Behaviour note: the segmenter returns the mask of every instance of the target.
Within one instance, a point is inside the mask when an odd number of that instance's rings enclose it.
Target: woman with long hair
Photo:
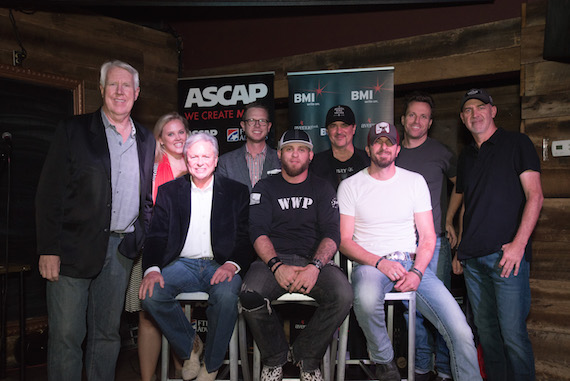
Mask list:
[[[154,127],[154,134],[156,141],[155,159],[152,196],[155,203],[159,186],[187,173],[187,169],[183,151],[184,145],[189,133],[188,124],[186,120],[175,111],[159,118]],[[139,289],[142,279],[142,258],[140,257],[134,262],[126,297],[125,308],[126,312],[139,312],[138,339],[138,354],[142,381],[150,381],[155,379],[155,373],[161,346],[161,333],[150,315],[143,310],[138,295]],[[176,368],[181,368],[179,363]]]

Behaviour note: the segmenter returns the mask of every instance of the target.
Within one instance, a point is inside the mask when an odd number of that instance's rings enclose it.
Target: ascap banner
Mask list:
[[[274,121],[274,72],[212,77],[183,78],[178,80],[178,105],[179,113],[187,119],[191,132],[206,132],[217,137],[220,148],[220,154],[228,152],[241,146],[246,139],[240,125],[245,105],[255,102],[260,102],[270,109],[270,120]],[[268,138],[272,141],[272,134]]]
[[[314,145],[314,151],[319,152],[330,148],[330,143],[326,133],[325,119],[327,111],[332,107],[340,104],[348,106],[354,111],[357,128],[353,142],[356,147],[364,149],[369,128],[382,120],[393,123],[394,93],[394,68],[390,67],[376,68],[288,73],[289,97],[289,122],[291,128],[304,130],[310,135]]]

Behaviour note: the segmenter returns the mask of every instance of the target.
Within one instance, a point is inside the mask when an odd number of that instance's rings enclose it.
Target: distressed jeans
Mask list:
[[[201,291],[209,294],[208,305],[206,312],[208,323],[208,332],[204,352],[204,362],[209,373],[215,371],[222,365],[237,318],[237,309],[238,295],[242,280],[239,274],[235,275],[230,282],[226,281],[210,286],[210,281],[214,273],[220,266],[215,260],[179,258],[161,270],[165,285],[162,289],[157,282],[154,287],[152,297],[147,296],[142,302],[143,309],[151,314],[175,352],[182,359],[189,359],[193,344],[195,334],[195,330],[186,317],[179,301],[174,298],[180,293]]]
[[[119,329],[121,316],[124,307],[125,293],[133,261],[120,254],[117,249],[121,241],[120,237],[112,235],[109,239],[105,262],[101,271],[95,278],[89,279],[60,276],[58,281],[48,282],[46,287],[49,331],[48,346],[48,381],[81,381],[83,358],[82,344],[87,333],[87,341],[85,349],[85,360],[86,376],[89,381],[109,381],[115,379],[115,367],[121,344]]]
[[[502,251],[488,255],[463,261],[464,265],[464,273],[468,296],[472,304],[475,323],[483,351],[485,370],[489,381],[526,381],[535,379],[535,371],[533,351],[527,330],[526,319],[530,311],[531,299],[529,280],[529,263],[523,258],[520,265],[519,273],[515,277],[512,272],[507,279],[500,276],[502,270],[498,265],[502,257]]]
[[[435,326],[442,335],[449,349],[450,355],[451,371],[455,381],[472,381],[481,380],[475,346],[471,329],[467,323],[465,316],[454,298],[443,284],[428,267],[416,293],[416,300],[417,310]],[[358,321],[367,339],[367,347],[370,359],[376,363],[385,364],[391,362],[394,355],[392,345],[389,339],[386,327],[384,307],[384,298],[386,293],[393,290],[394,283],[380,271],[372,266],[355,264],[352,274],[352,283],[354,290],[354,310]],[[406,252],[405,260],[398,261],[408,270],[413,266],[413,262]]]
[[[311,371],[317,369],[335,331],[344,320],[351,308],[353,297],[353,292],[344,273],[335,265],[327,264],[321,270],[315,285],[308,295],[315,299],[318,305],[311,319],[292,345],[291,353],[294,362],[302,365],[304,371]],[[286,340],[282,325],[272,307],[270,303],[288,291],[280,287],[271,271],[263,261],[257,260],[251,266],[244,280],[240,297],[242,311],[254,338],[260,350],[262,363],[268,367],[283,366],[288,360],[289,345]],[[282,261],[287,265],[305,266],[309,263],[309,259],[296,255],[279,255]]]

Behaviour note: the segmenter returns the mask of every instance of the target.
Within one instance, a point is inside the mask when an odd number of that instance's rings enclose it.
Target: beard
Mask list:
[[[293,177],[299,176],[301,174],[308,169],[309,165],[308,161],[296,168],[289,166],[289,164],[284,161],[282,163],[282,170],[286,172],[288,176]]]
[[[378,154],[372,155],[371,156],[371,160],[373,164],[380,168],[386,168],[390,166],[395,161],[395,157],[389,157],[387,158],[383,157],[379,157],[379,155],[383,152],[378,152]]]

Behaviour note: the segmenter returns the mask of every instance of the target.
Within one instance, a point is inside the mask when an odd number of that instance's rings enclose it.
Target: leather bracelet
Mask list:
[[[270,270],[276,263],[278,263],[282,262],[280,258],[277,256],[276,256],[272,258],[267,262],[267,266],[269,267]]]
[[[385,258],[381,256],[378,260],[375,265],[375,268],[378,269],[378,266],[380,262]]]
[[[313,259],[311,263],[312,264],[320,271],[324,266],[324,264],[318,259]]]
[[[278,265],[272,270],[272,273],[275,274],[278,268],[283,265],[283,262],[279,261]]]
[[[420,282],[422,280],[423,276],[422,272],[416,268],[414,266],[410,271],[416,274],[420,278]]]

